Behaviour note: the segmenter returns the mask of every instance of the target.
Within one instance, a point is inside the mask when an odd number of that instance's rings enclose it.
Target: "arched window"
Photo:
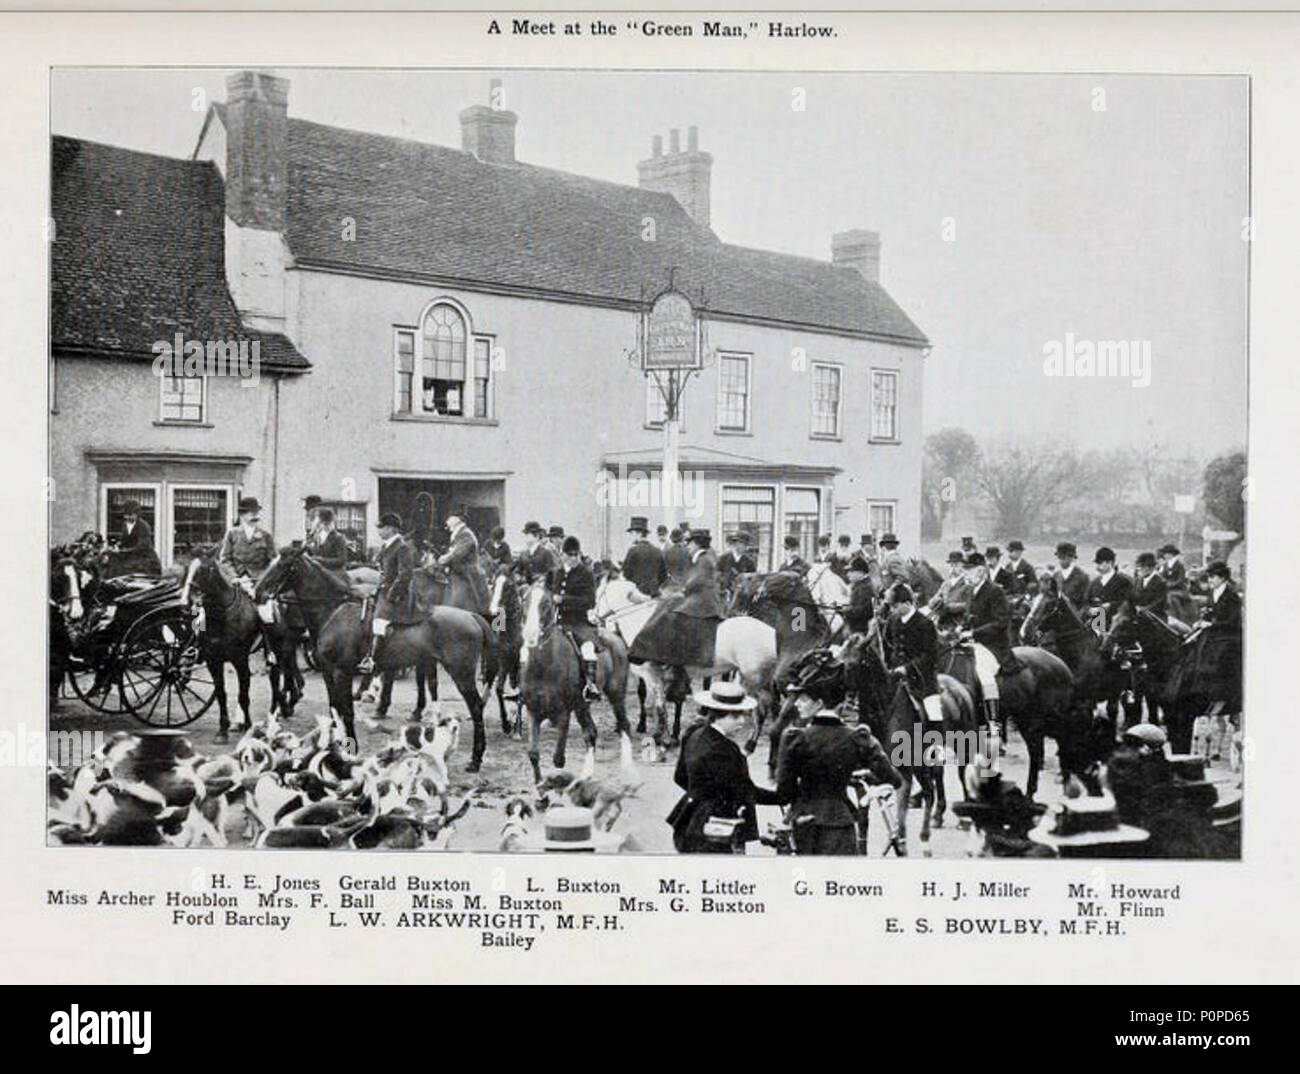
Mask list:
[[[416,331],[398,329],[396,341],[396,408],[399,413],[432,416],[481,418],[491,418],[490,354],[492,345],[488,337],[470,337],[466,317],[461,309],[449,302],[439,301],[428,307]]]

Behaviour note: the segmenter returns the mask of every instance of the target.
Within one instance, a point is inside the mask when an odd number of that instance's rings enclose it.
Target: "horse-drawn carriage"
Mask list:
[[[104,715],[128,713],[152,727],[179,727],[191,723],[207,710],[216,695],[213,679],[201,657],[193,615],[176,579],[131,575],[104,579],[72,556],[56,557],[52,568],[50,602],[50,701],[70,694]]]

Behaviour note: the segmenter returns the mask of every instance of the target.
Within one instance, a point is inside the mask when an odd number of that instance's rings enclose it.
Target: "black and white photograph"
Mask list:
[[[1250,77],[1236,74],[465,68],[57,66],[49,70],[48,759],[43,844],[94,863],[101,848],[386,850],[503,853],[1241,861],[1243,804],[1256,748],[1242,685],[1248,564],[1247,385],[1252,218]]]

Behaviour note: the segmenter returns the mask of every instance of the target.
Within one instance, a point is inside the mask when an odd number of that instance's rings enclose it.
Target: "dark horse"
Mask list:
[[[330,706],[342,718],[347,736],[356,742],[351,684],[355,669],[370,648],[370,614],[359,600],[350,599],[349,580],[328,570],[300,548],[283,549],[262,577],[258,591],[270,593],[285,585],[296,594],[309,628],[316,640],[315,655],[327,688]],[[482,700],[477,689],[476,676],[481,663],[485,676],[495,674],[497,656],[495,639],[482,618],[456,608],[432,607],[416,621],[393,625],[384,646],[379,668],[380,672],[408,667],[428,667],[435,658],[446,667],[467,706],[474,723],[474,744],[467,771],[479,771],[486,743]]]
[[[1127,717],[1132,717],[1132,675],[1113,656],[1113,647],[1103,643],[1103,639],[1089,626],[1067,596],[1055,589],[1048,589],[1035,599],[1021,628],[1022,637],[1034,644],[1045,630],[1053,636],[1051,650],[1065,662],[1074,677],[1074,702],[1091,714],[1098,703],[1105,702],[1112,747],[1119,728],[1117,722],[1121,700]],[[1095,727],[1099,737],[1105,733],[1099,722]]]
[[[227,662],[234,667],[238,686],[237,699],[244,721],[233,729],[243,730],[251,726],[249,690],[250,679],[249,656],[258,641],[262,641],[265,647],[272,697],[272,710],[288,714],[302,695],[293,664],[298,639],[278,614],[272,623],[264,623],[258,613],[255,601],[240,585],[230,583],[221,572],[216,560],[216,547],[208,545],[194,549],[182,594],[193,600],[196,592],[203,607],[204,629],[200,635],[200,653],[212,676],[219,713],[218,742],[228,742],[231,729],[223,668]]]
[[[1186,636],[1146,609],[1134,609],[1127,605],[1120,609],[1111,625],[1109,637],[1115,644],[1124,646],[1135,640],[1140,646],[1150,679],[1150,694],[1164,715],[1167,726],[1171,752],[1178,754],[1191,752],[1195,718],[1218,706],[1231,716],[1239,713],[1241,708],[1240,675],[1229,660],[1226,667],[1220,666],[1202,643],[1203,635]],[[1150,715],[1155,717],[1154,705]]]
[[[541,783],[539,735],[541,721],[549,718],[559,731],[553,759],[554,767],[563,768],[570,717],[576,714],[590,748],[595,748],[597,730],[581,687],[581,657],[574,644],[557,625],[554,601],[545,579],[539,579],[528,590],[523,607],[521,678],[521,695],[530,717],[529,757],[536,782]],[[630,736],[631,729],[626,716],[625,700],[629,671],[627,647],[617,635],[602,630],[597,669],[598,686],[613,708],[617,733]]]
[[[520,668],[522,603],[519,586],[510,567],[502,564],[494,573],[489,582],[490,601],[486,618],[497,638],[500,655],[498,671],[493,681],[485,683],[487,687],[495,693],[503,732],[522,738],[522,713],[518,693]],[[505,692],[508,685],[515,691],[515,712],[513,722],[507,713]]]
[[[1056,740],[1062,775],[1070,771],[1083,775],[1098,758],[1090,740],[1091,725],[1090,714],[1081,714],[1073,702],[1074,686],[1070,669],[1060,658],[1039,647],[1017,646],[1012,651],[1022,667],[1014,676],[998,676],[1002,715],[1014,722],[1026,744],[1029,758],[1026,793],[1031,799],[1036,792],[1044,760],[1044,739],[1049,736]],[[938,672],[951,676],[963,685],[979,703],[983,701],[976,671],[971,647],[950,639],[940,650]]]

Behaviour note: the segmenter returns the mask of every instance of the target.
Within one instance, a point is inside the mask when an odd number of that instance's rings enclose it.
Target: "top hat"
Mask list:
[[[1066,541],[1062,541],[1056,545],[1055,555],[1059,556],[1077,557],[1077,549],[1074,543]]]
[[[253,497],[247,497],[239,499],[238,510],[238,514],[253,513],[260,513],[261,509],[259,501]]]
[[[972,535],[965,535],[961,537],[962,545],[969,544],[974,544],[974,539]]]
[[[402,527],[402,521],[400,515],[394,512],[386,512],[380,515],[378,522],[378,528],[390,528],[400,530]]]
[[[647,517],[642,516],[632,516],[628,525],[627,532],[636,532],[644,534],[648,534],[649,530]]]
[[[1024,543],[1018,539],[1012,539],[1007,546],[1008,552],[1023,551],[1024,549]]]
[[[725,680],[714,680],[708,690],[694,691],[693,698],[700,707],[716,711],[737,712],[747,712],[757,707],[757,700],[749,696],[740,682]]]
[[[1109,562],[1114,564],[1116,557],[1115,552],[1110,548],[1106,546],[1102,546],[1097,549],[1094,558],[1095,563]]]
[[[871,533],[861,535],[859,543],[863,546],[874,546],[875,542],[874,537]]]
[[[535,521],[529,521],[524,526],[522,532],[526,535],[534,534],[540,536],[542,535],[542,530],[540,524]]]
[[[889,547],[895,547],[900,543],[897,537],[892,533],[886,532],[880,539],[879,543],[884,546]]]

